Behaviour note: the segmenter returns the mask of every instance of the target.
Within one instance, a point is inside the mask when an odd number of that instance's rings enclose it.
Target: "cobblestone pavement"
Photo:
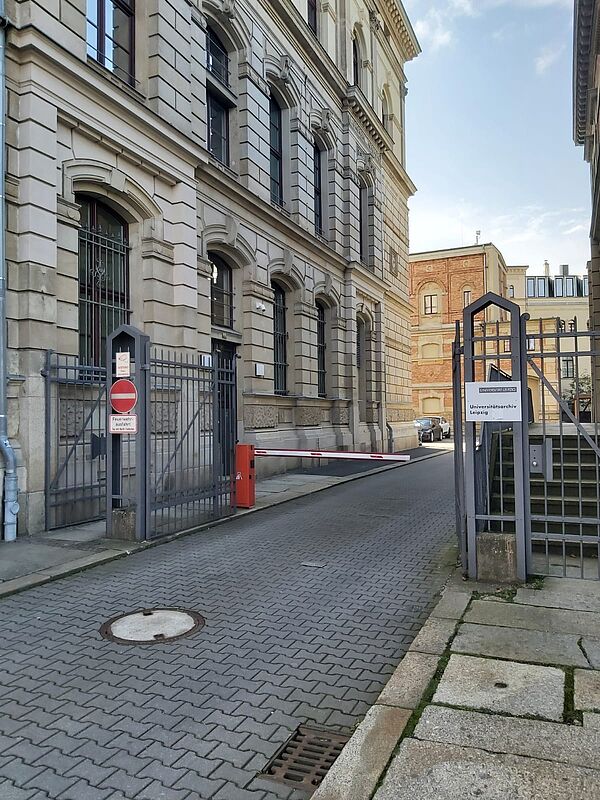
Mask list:
[[[0,800],[39,798],[86,800],[271,800],[307,796],[256,775],[300,722],[309,722],[348,732],[369,708],[426,617],[446,576],[454,525],[452,456],[446,455],[328,490],[11,597],[0,602]],[[115,614],[150,606],[180,606],[194,609],[206,616],[206,626],[192,636],[169,643],[133,647],[102,640],[99,625]]]

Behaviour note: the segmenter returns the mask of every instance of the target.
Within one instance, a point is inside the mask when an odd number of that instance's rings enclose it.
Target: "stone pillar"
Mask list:
[[[294,393],[306,397],[316,397],[318,393],[317,384],[317,358],[316,354],[317,336],[317,310],[315,306],[303,301],[296,301],[293,308],[293,328],[290,332],[290,339],[293,335],[293,361],[289,361],[291,366],[293,362],[294,387]]]

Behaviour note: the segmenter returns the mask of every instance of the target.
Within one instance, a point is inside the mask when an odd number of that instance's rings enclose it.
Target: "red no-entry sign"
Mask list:
[[[118,413],[127,414],[131,412],[137,403],[138,395],[137,390],[133,382],[127,379],[119,379],[112,384],[110,391],[109,397],[112,408]]]

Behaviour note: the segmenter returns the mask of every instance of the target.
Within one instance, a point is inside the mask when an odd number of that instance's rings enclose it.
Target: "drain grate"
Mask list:
[[[322,729],[300,726],[264,768],[263,774],[281,783],[305,790],[315,790],[320,784],[350,737]]]

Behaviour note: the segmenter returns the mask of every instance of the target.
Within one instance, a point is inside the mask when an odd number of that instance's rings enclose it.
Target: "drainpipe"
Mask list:
[[[4,487],[4,541],[14,541],[17,535],[18,493],[18,483],[15,452],[8,438],[7,411],[7,331],[6,308],[5,207],[6,93],[5,65],[6,21],[4,0],[0,0],[0,452],[5,468]]]

